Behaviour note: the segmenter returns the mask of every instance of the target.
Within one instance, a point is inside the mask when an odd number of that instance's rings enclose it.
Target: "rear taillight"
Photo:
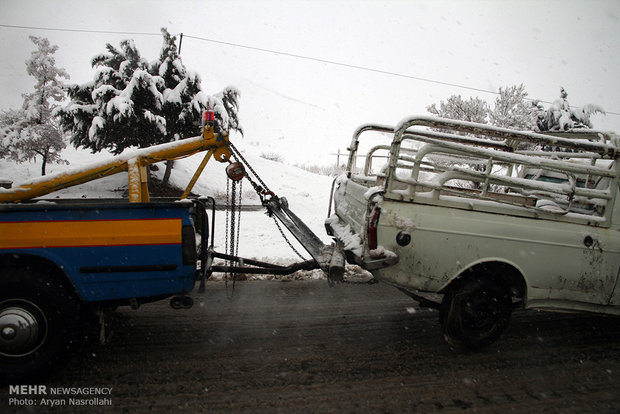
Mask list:
[[[195,234],[194,227],[190,225],[182,226],[182,257],[184,265],[195,265],[197,256],[196,249],[196,238]]]
[[[376,206],[368,217],[367,229],[368,247],[369,250],[373,250],[377,249],[377,228],[379,220],[380,214],[380,208]]]

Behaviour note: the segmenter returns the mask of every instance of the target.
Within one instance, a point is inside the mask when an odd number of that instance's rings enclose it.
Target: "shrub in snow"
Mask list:
[[[269,160],[282,163],[283,161],[284,163],[284,159],[280,154],[273,152],[264,152],[260,154],[260,157]]]
[[[321,165],[303,164],[296,163],[294,166],[309,172],[316,174],[327,176],[335,177],[341,174],[347,170],[347,166],[343,164],[339,165]]]

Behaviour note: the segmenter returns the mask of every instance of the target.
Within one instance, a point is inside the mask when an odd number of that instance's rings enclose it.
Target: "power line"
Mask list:
[[[19,29],[40,30],[52,31],[69,32],[87,33],[108,34],[135,35],[152,35],[161,36],[161,33],[137,32],[116,31],[102,30],[75,29],[63,28],[38,27],[30,26],[12,25],[4,24],[0,24],[0,27],[13,28]]]
[[[185,37],[208,42],[247,49],[286,56],[301,59],[338,66],[366,71],[399,77],[437,84],[461,88],[486,93],[497,94],[497,92],[446,82],[394,72],[357,65],[340,62],[312,57],[269,49],[245,45],[228,42],[206,38],[189,35],[184,35]]]
[[[341,62],[275,50],[212,39],[180,33],[180,38],[182,42],[183,37],[222,45],[284,56],[337,66],[397,77],[463,89],[495,95],[499,95],[499,92],[448,82],[384,70]],[[95,30],[81,29],[55,28],[1,24],[0,27],[23,29],[89,33],[110,34],[135,35],[160,36],[161,33]],[[551,104],[552,102],[537,99],[525,98],[529,101],[536,101],[544,103]],[[606,111],[607,114],[620,116],[620,113]],[[181,45],[179,43],[179,50]]]
[[[447,86],[496,95],[499,95],[499,92],[453,83],[415,76],[374,68],[318,58],[286,52],[228,42],[212,39],[194,36],[185,34],[184,37],[198,40],[235,47],[263,52],[301,59],[359,70],[387,75]],[[525,100],[542,102],[543,103],[552,104],[552,102],[530,98],[525,98]],[[620,115],[620,113],[606,111],[605,114]]]

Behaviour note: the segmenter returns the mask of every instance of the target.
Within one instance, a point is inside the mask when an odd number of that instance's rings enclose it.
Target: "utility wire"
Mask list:
[[[337,66],[392,76],[424,82],[447,86],[495,95],[499,95],[499,92],[443,81],[384,70],[319,58],[280,51],[218,40],[180,33],[179,53],[183,37],[196,40],[261,52],[274,54]],[[80,29],[53,28],[0,24],[0,27],[23,29],[90,33],[117,34],[157,36],[162,33],[138,32],[112,31]],[[535,101],[552,104],[552,102],[536,99],[524,98],[529,101]],[[614,112],[606,111],[607,114],[620,116],[620,113]]]
[[[497,92],[446,82],[399,73],[378,69],[335,61],[312,57],[296,54],[268,49],[217,40],[189,35],[184,35],[184,37],[199,40],[219,44],[252,50],[301,59],[338,66],[366,71],[388,75],[411,79],[426,82],[455,87],[481,92],[494,94],[498,94]]]
[[[447,86],[496,95],[499,95],[499,92],[453,83],[410,75],[368,67],[329,60],[301,55],[269,49],[239,44],[190,35],[185,34],[185,37],[202,41],[263,52],[301,59],[359,70],[387,75]],[[553,102],[530,98],[524,98],[525,100],[533,102],[536,101],[549,104]],[[606,111],[605,114],[620,115],[620,113]]]
[[[161,33],[137,32],[116,31],[100,30],[78,29],[58,28],[40,27],[26,26],[16,25],[0,24],[0,27],[13,28],[20,29],[41,30],[54,31],[67,32],[90,33],[106,34],[139,35],[145,35],[150,36],[152,35],[161,36]]]

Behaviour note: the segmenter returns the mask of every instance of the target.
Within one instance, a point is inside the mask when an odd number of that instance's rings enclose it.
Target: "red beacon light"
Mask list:
[[[203,122],[203,126],[208,126],[210,127],[214,125],[215,120],[215,116],[214,112],[209,105],[207,108],[205,112],[204,111]]]

